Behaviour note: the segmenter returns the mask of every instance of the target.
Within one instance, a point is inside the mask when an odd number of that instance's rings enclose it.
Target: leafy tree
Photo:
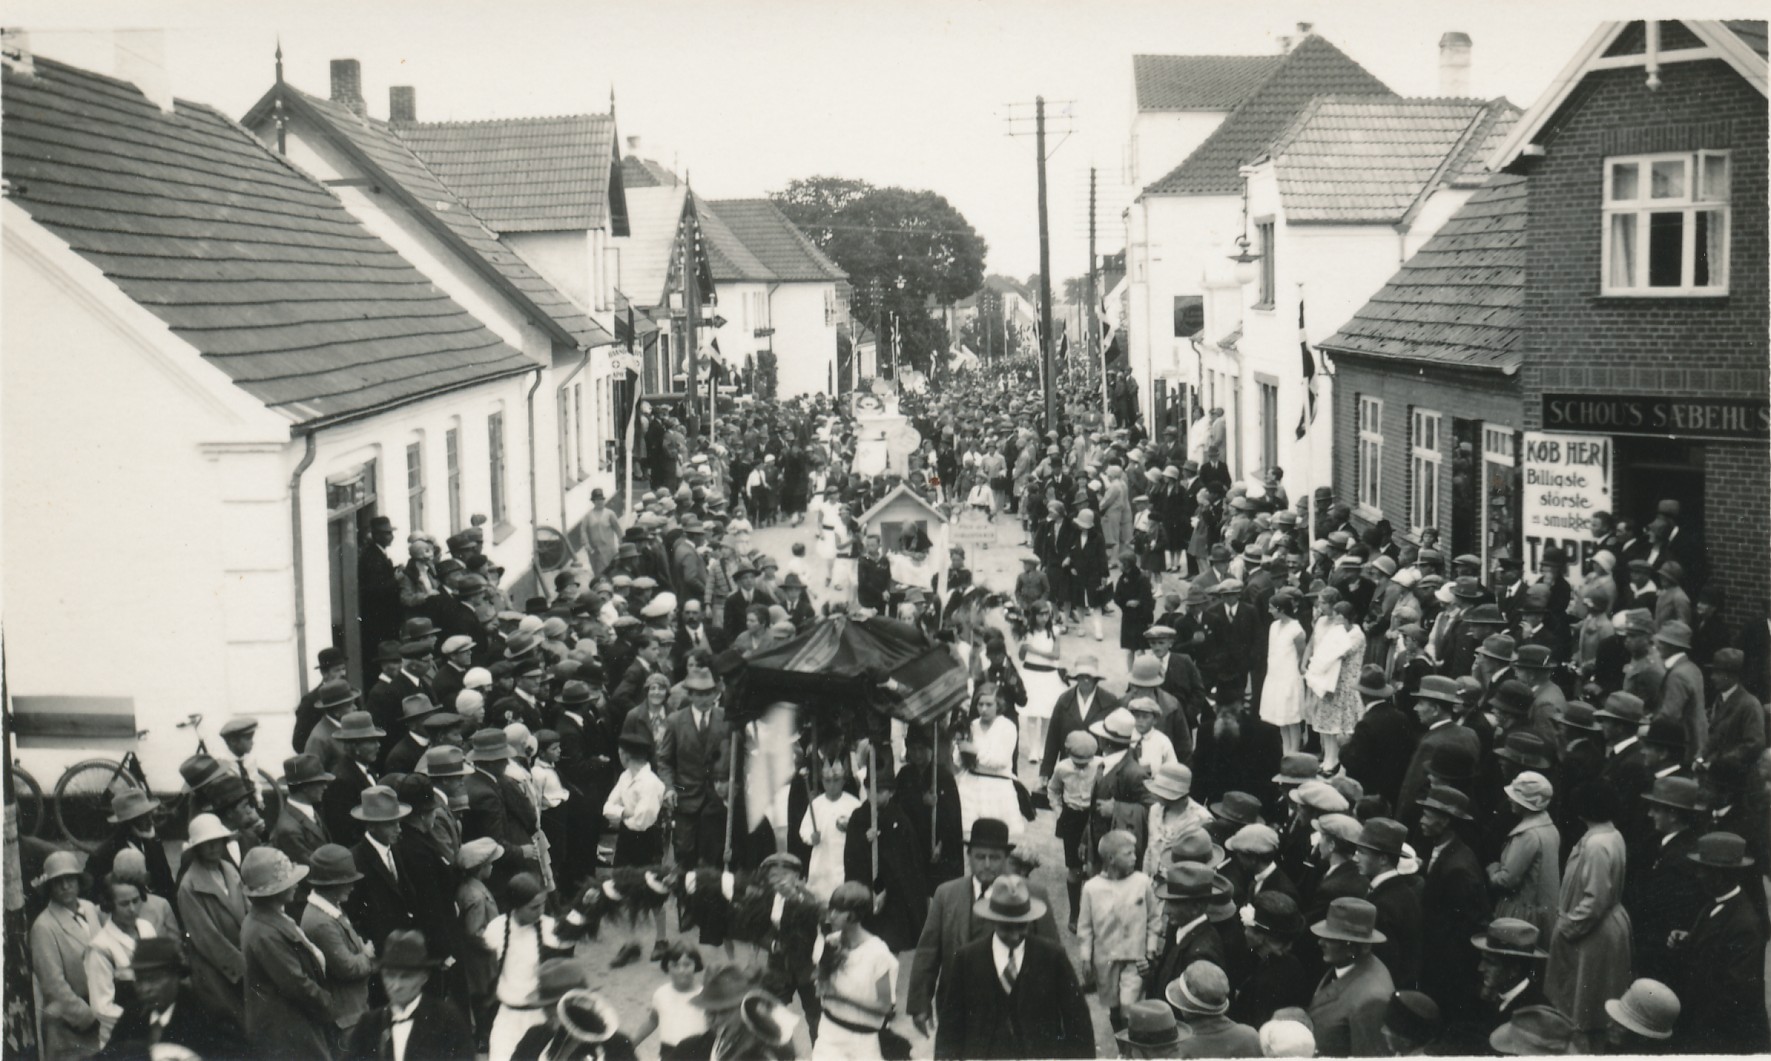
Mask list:
[[[946,199],[933,191],[877,187],[859,180],[822,176],[793,181],[772,198],[789,218],[848,274],[853,290],[852,310],[856,317],[871,324],[878,315],[889,342],[889,314],[898,317],[902,362],[927,372],[933,354],[945,353],[946,329],[929,317],[927,305],[957,302],[978,289],[982,282],[987,243]]]

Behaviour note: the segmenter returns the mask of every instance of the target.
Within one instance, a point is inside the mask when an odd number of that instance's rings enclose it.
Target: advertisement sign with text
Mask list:
[[[1611,510],[1612,446],[1610,438],[1525,431],[1521,468],[1524,561],[1528,571],[1535,570],[1542,552],[1552,545],[1560,547],[1569,558],[1567,577],[1578,582],[1580,566],[1594,549],[1593,513]]]

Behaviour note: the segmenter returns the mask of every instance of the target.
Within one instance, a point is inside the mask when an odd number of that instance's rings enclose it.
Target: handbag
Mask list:
[[[883,1061],[910,1061],[912,1054],[912,1044],[908,1038],[887,1026],[880,1029],[879,1036],[881,1054]]]
[[[1013,781],[1021,814],[1028,821],[1035,821],[1036,814],[1031,795],[1025,784],[1016,777]]]

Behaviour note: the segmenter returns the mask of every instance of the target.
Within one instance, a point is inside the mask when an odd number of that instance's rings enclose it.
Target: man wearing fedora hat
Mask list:
[[[332,770],[349,758],[347,750],[334,738],[344,715],[357,709],[360,696],[344,679],[326,681],[315,690],[315,706],[323,712],[298,752],[316,755],[328,770]],[[397,654],[397,644],[389,643],[383,646]]]
[[[1626,692],[1617,692],[1609,695],[1594,715],[1607,743],[1605,763],[1601,772],[1601,779],[1616,791],[1626,806],[1633,805],[1650,787],[1653,775],[1646,763],[1639,731],[1646,720],[1643,699]]]
[[[1761,703],[1742,683],[1746,660],[1743,650],[1730,647],[1720,649],[1713,654],[1711,665],[1713,690],[1706,744],[1696,752],[1698,758],[1704,765],[1732,757],[1743,765],[1757,763],[1767,744],[1765,711]]]
[[[324,957],[324,983],[330,998],[334,1041],[348,1033],[368,1008],[369,984],[374,969],[375,949],[363,939],[345,911],[355,884],[364,879],[347,849],[327,842],[312,852],[307,883],[311,890],[299,920],[302,931]]]
[[[425,693],[416,693],[405,698],[401,704],[400,722],[403,731],[384,758],[383,773],[411,773],[431,741],[424,726],[425,721],[440,710]]]
[[[1045,901],[1034,896],[1025,877],[999,876],[972,906],[973,916],[993,926],[989,937],[968,942],[955,953],[940,985],[934,1055],[937,1059],[1086,1058],[1095,1054],[1094,1031],[1088,1005],[1069,958],[1055,940],[1033,934],[1033,925],[1049,915]]]
[[[1365,821],[1358,837],[1354,842],[1356,862],[1371,886],[1367,898],[1378,910],[1377,925],[1385,939],[1374,947],[1374,953],[1390,972],[1393,983],[1411,990],[1417,985],[1422,964],[1422,912],[1420,896],[1414,882],[1401,874],[1399,870],[1408,831],[1398,820],[1375,816]]]
[[[461,816],[462,834],[466,841],[490,836],[505,849],[497,864],[496,879],[500,881],[521,870],[531,857],[534,831],[540,826],[535,806],[515,781],[504,772],[512,753],[509,742],[503,730],[487,727],[473,734],[467,757],[473,768],[463,783],[468,805]]]
[[[1459,1010],[1443,1010],[1452,1041],[1467,1050],[1482,1050],[1490,1034],[1520,1010],[1546,1003],[1541,981],[1548,956],[1535,925],[1519,919],[1502,917],[1494,919],[1469,937],[1469,944],[1475,951],[1478,997]]]
[[[1120,700],[1099,685],[1104,675],[1095,656],[1083,655],[1078,657],[1068,672],[1075,684],[1057,697],[1053,705],[1040,762],[1040,788],[1046,788],[1056,764],[1063,759],[1065,742],[1071,732],[1087,729],[1104,719],[1120,706]]]
[[[331,737],[346,752],[346,757],[331,768],[336,775],[322,795],[321,810],[328,837],[334,842],[347,846],[354,845],[362,834],[362,823],[352,815],[362,792],[378,783],[378,773],[373,766],[379,756],[385,731],[376,725],[369,712],[351,711],[343,716],[338,730]]]
[[[405,929],[389,935],[378,961],[379,979],[388,1003],[368,1011],[353,1025],[340,1056],[357,1061],[470,1061],[476,1056],[474,1033],[457,1006],[449,1003],[436,992],[425,990],[438,965],[430,956],[422,933]]]
[[[1299,905],[1292,896],[1278,892],[1258,893],[1242,918],[1244,935],[1254,960],[1249,970],[1235,986],[1235,998],[1226,1014],[1232,1022],[1256,1028],[1272,1019],[1277,1010],[1289,1007],[1308,1008],[1316,982],[1295,952],[1296,943],[1307,927]]]
[[[1232,893],[1230,881],[1211,867],[1197,862],[1170,860],[1156,891],[1165,907],[1161,950],[1145,975],[1145,995],[1158,995],[1195,961],[1209,961],[1221,968],[1229,964],[1225,946],[1216,928],[1210,923],[1209,914],[1213,903],[1230,900]]]
[[[1389,1004],[1395,990],[1389,971],[1371,950],[1386,939],[1376,927],[1377,908],[1365,899],[1339,898],[1331,904],[1324,919],[1311,926],[1328,969],[1318,985],[1308,1009],[1320,1055],[1327,1057],[1378,1056],[1386,1052],[1382,1031]]]
[[[682,683],[690,703],[670,716],[656,749],[655,768],[666,789],[665,808],[674,814],[673,840],[677,862],[682,869],[722,862],[725,819],[731,794],[727,791],[733,741],[724,710],[720,705],[721,685],[709,670],[692,667]]]
[[[399,801],[393,788],[377,785],[364,790],[350,815],[361,824],[362,836],[350,849],[355,868],[364,876],[350,898],[347,911],[365,939],[379,948],[391,931],[413,927],[414,875],[419,870],[408,862],[399,845],[401,820],[411,814],[411,806]]]
[[[376,763],[378,769],[382,768],[388,754],[408,730],[403,715],[403,706],[408,698],[421,695],[429,699],[432,695],[429,679],[432,672],[436,629],[429,619],[420,617],[410,621],[407,633],[415,636],[401,638],[398,649],[400,660],[397,669],[385,665],[376,681],[365,690],[365,705],[378,727],[386,731],[381,743],[381,754]]]
[[[285,760],[283,771],[283,784],[287,792],[281,813],[271,831],[269,842],[299,864],[308,864],[315,850],[330,841],[320,810],[324,793],[335,775],[325,770],[317,755],[301,754]]]
[[[1682,965],[1677,987],[1683,1006],[1679,1021],[1681,1042],[1693,1053],[1764,1053],[1771,1044],[1771,1034],[1767,1030],[1764,960],[1767,938],[1766,922],[1743,891],[1761,883],[1743,838],[1730,832],[1713,832],[1697,840],[1697,849],[1686,857],[1697,866],[1710,900],[1687,929],[1674,931],[1668,941]]]
[[[1536,644],[1527,644],[1518,649],[1515,667],[1520,679],[1530,687],[1531,696],[1528,722],[1522,723],[1543,740],[1552,751],[1552,759],[1558,746],[1554,718],[1567,699],[1553,679],[1559,663],[1549,648]]]
[[[1173,1058],[1179,1045],[1193,1035],[1191,1029],[1178,1023],[1173,1008],[1162,1000],[1145,1000],[1133,1004],[1126,1010],[1126,1026],[1115,1035],[1119,1057],[1124,1059]]]
[[[1438,1002],[1449,1020],[1473,1008],[1476,1000],[1475,956],[1467,949],[1466,940],[1487,921],[1489,912],[1485,878],[1477,855],[1456,830],[1475,816],[1472,802],[1467,794],[1449,785],[1433,785],[1420,803],[1419,833],[1423,841],[1421,911],[1421,987]]]
[[[280,1058],[329,1060],[331,1056],[332,1002],[326,989],[323,958],[285,911],[298,885],[309,875],[307,867],[297,865],[275,848],[264,846],[248,851],[241,868],[241,882],[252,908],[241,926],[240,945],[244,966],[245,1030],[249,1039],[273,1051]]]
[[[162,805],[144,790],[133,787],[122,787],[112,793],[107,821],[115,827],[111,835],[105,839],[86,861],[86,872],[96,890],[110,872],[119,852],[130,849],[140,852],[146,860],[150,890],[168,900],[175,894],[176,886],[164,845],[157,833],[155,812]],[[98,898],[95,890],[91,897]]]
[[[1455,711],[1462,706],[1462,698],[1455,679],[1430,674],[1423,679],[1415,695],[1413,707],[1416,717],[1425,728],[1404,773],[1395,806],[1400,811],[1413,807],[1427,791],[1428,767],[1439,749],[1454,748],[1460,750],[1474,763],[1480,754],[1480,743],[1475,733],[1455,720]]]
[[[1383,796],[1393,808],[1400,808],[1398,801],[1403,782],[1419,739],[1418,729],[1395,700],[1396,688],[1385,677],[1381,667],[1370,666],[1361,671],[1358,692],[1366,707],[1341,752],[1341,764],[1348,775],[1359,781],[1367,792]]]
[[[1687,777],[1671,776],[1654,780],[1651,789],[1642,796],[1658,842],[1642,850],[1649,860],[1645,868],[1632,871],[1624,902],[1631,915],[1633,969],[1642,975],[1669,982],[1678,978],[1679,966],[1667,944],[1672,932],[1689,928],[1700,912],[1711,905],[1697,865],[1689,856],[1697,852],[1699,824],[1708,810],[1698,781]]]
[[[999,819],[981,818],[974,821],[966,846],[967,874],[939,885],[930,900],[912,965],[906,1009],[924,1035],[929,1034],[931,1010],[939,978],[945,978],[948,962],[965,946],[989,934],[990,922],[975,915],[975,906],[1007,868],[1013,848],[1007,824]],[[1045,913],[1032,921],[1033,933],[1056,944],[1059,935],[1043,890],[1037,885],[1027,885]]]

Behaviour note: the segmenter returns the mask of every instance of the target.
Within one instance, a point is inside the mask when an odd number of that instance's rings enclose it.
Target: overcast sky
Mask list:
[[[865,6],[828,0],[601,3],[321,0],[284,5],[214,0],[121,3],[84,0],[10,0],[5,24],[27,28],[37,52],[98,69],[112,69],[110,29],[161,27],[173,92],[240,116],[272,82],[274,44],[281,34],[287,79],[313,93],[328,92],[330,58],[359,58],[372,115],[385,116],[389,84],[414,84],[420,120],[474,119],[605,110],[614,87],[621,134],[642,137],[642,153],[688,171],[697,191],[714,198],[764,195],[796,177],[829,174],[935,190],[953,202],[989,241],[989,269],[1024,276],[1038,268],[1033,141],[1006,137],[1009,103],[1069,100],[1071,135],[1050,154],[1053,274],[1061,277],[1086,271],[1087,169],[1098,166],[1104,191],[1098,249],[1109,253],[1124,245],[1116,213],[1129,191],[1117,188],[1131,110],[1131,54],[1271,54],[1302,19],[1401,94],[1437,93],[1437,40],[1448,29],[1473,37],[1472,91],[1529,106],[1602,17],[1619,17],[1620,6],[1575,2],[1284,3],[877,2]]]

